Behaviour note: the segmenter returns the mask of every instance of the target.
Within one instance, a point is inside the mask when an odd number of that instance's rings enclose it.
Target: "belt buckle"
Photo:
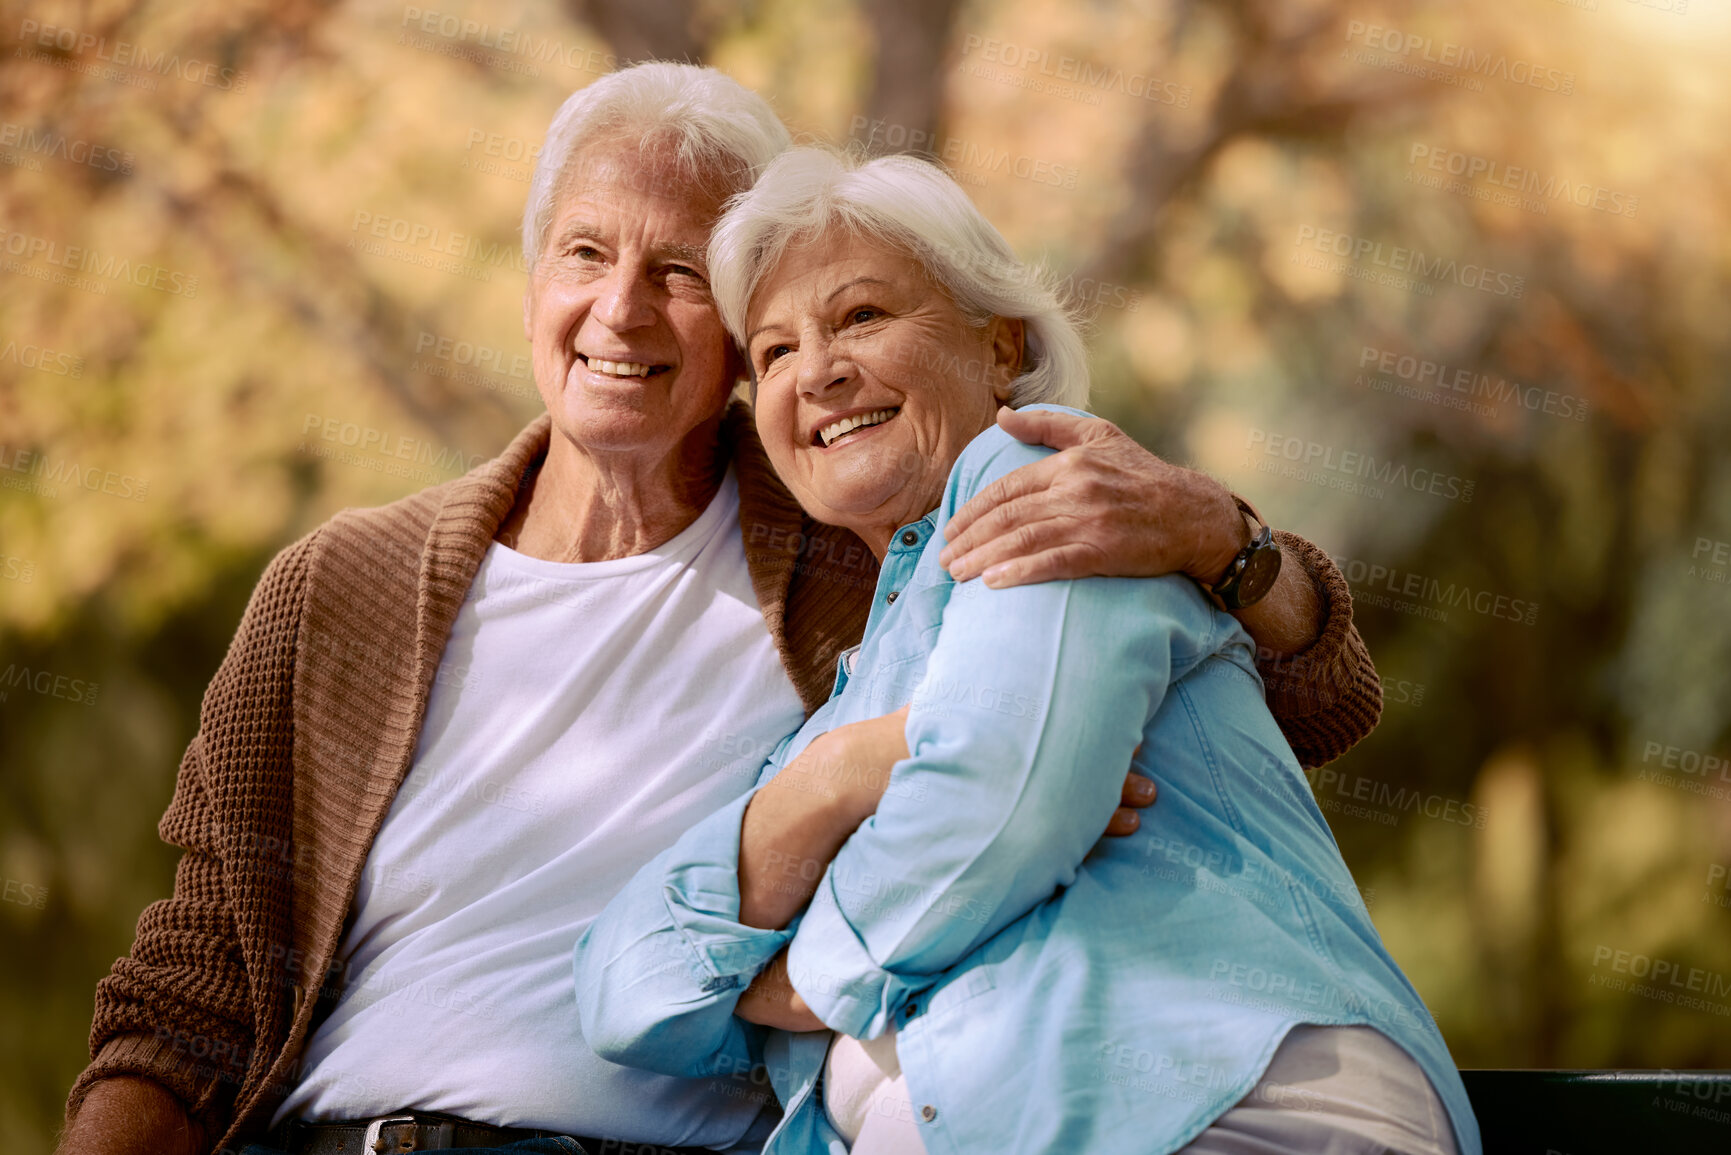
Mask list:
[[[415,1116],[410,1113],[376,1118],[368,1122],[363,1139],[363,1155],[367,1153],[377,1153],[381,1155],[385,1150],[385,1141],[381,1134],[382,1127],[405,1124],[413,1128],[417,1121]],[[399,1145],[400,1151],[415,1151],[416,1142],[412,1131],[407,1147]]]

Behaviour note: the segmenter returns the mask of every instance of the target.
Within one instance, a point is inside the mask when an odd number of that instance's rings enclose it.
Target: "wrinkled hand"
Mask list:
[[[945,527],[947,542],[939,560],[958,582],[980,575],[993,588],[1091,576],[1157,576],[1180,572],[1205,582],[1214,582],[1251,535],[1227,488],[1207,475],[1162,461],[1109,421],[1044,411],[1004,410],[998,412],[998,425],[1022,442],[1043,444],[1061,451],[1002,477],[969,501]]]

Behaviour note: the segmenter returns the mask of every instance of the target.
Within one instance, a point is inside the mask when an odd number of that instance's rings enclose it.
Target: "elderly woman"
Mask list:
[[[787,1111],[765,1152],[1275,1152],[1478,1152],[1480,1139],[1463,1088],[1434,1022],[1381,943],[1300,770],[1266,707],[1247,634],[1186,578],[1094,578],[1001,590],[954,580],[940,562],[947,519],[987,484],[1049,451],[1021,444],[993,426],[999,405],[1082,404],[1087,388],[1081,343],[1064,313],[955,184],[933,166],[899,156],[861,164],[810,148],[782,155],[724,217],[712,241],[711,276],[724,321],[746,349],[756,384],[756,425],[776,471],[811,515],[857,532],[883,563],[865,640],[840,661],[833,698],[770,759],[758,790],[701,823],[639,873],[587,932],[576,952],[578,1000],[585,1038],[602,1057],[675,1075],[749,1071],[764,1058]],[[1129,760],[1161,793],[1159,820],[1132,837],[1100,841]]]

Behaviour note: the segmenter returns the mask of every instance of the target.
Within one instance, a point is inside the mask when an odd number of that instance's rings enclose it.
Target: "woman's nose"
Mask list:
[[[837,357],[829,341],[804,339],[799,352],[798,385],[801,393],[810,396],[822,396],[835,388],[846,384],[852,377],[851,368],[845,361]]]

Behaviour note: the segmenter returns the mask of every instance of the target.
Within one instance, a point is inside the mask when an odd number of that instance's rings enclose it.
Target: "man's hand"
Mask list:
[[[95,1082],[62,1136],[56,1151],[61,1155],[203,1155],[210,1145],[199,1124],[189,1117],[179,1099],[161,1085],[149,1079],[119,1076]]]
[[[998,425],[1020,441],[1047,445],[1061,452],[1004,476],[970,500],[945,527],[947,544],[939,560],[958,582],[981,574],[992,588],[1090,576],[1155,576],[1181,572],[1206,583],[1216,580],[1250,536],[1227,488],[1207,475],[1164,462],[1105,419],[1004,408],[998,412]]]
[[[1251,540],[1251,530],[1226,487],[1204,474],[1162,461],[1107,420],[1041,411],[1004,410],[998,412],[998,425],[1020,441],[1047,445],[1061,452],[1007,474],[972,498],[945,526],[946,544],[939,560],[958,582],[979,576],[992,588],[1095,576],[1159,576],[1179,572],[1207,585],[1218,581],[1237,552]],[[1313,643],[1321,631],[1321,602],[1309,576],[1298,565],[1283,566],[1274,588],[1257,604],[1235,614],[1261,650],[1275,656],[1297,653]]]

